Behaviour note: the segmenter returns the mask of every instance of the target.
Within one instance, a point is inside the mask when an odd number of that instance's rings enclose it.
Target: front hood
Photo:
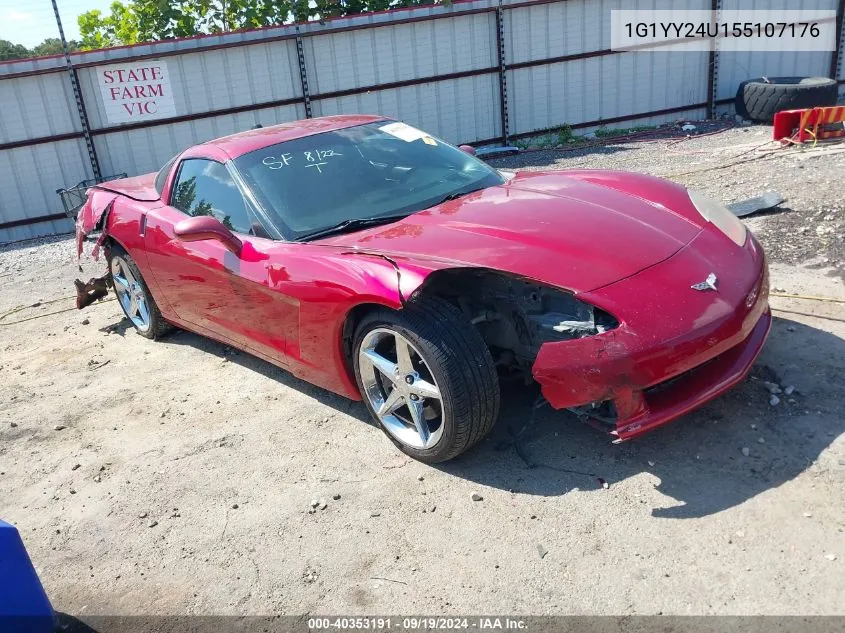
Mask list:
[[[561,173],[532,172],[519,174],[510,181],[415,214],[393,224],[322,240],[323,244],[383,253],[397,260],[412,258],[433,258],[464,266],[482,267],[513,273],[577,292],[590,291],[632,275],[670,257],[695,237],[701,230],[690,221],[654,202]]]

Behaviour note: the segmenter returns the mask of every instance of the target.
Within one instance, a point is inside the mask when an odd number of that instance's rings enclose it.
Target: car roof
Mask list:
[[[211,145],[220,149],[232,159],[253,151],[283,142],[324,132],[385,120],[386,117],[375,115],[336,115],[294,121],[273,126],[263,127],[241,132],[209,141],[202,145]]]

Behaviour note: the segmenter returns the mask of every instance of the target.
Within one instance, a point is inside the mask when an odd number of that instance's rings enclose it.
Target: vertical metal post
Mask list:
[[[95,147],[91,136],[89,123],[76,71],[70,58],[68,45],[65,37],[57,4],[57,0],[52,0],[52,4],[58,28],[66,64],[72,87],[81,124],[83,136],[86,144],[93,175],[95,179],[101,180],[101,172]]]
[[[706,114],[707,119],[712,119],[715,114],[717,85],[718,77],[718,38],[713,38],[711,41],[708,63],[707,109]],[[711,0],[711,24],[717,24],[721,5],[721,0]]]
[[[296,28],[296,43],[303,99],[306,116],[306,118],[312,118],[312,110],[310,94],[308,83],[302,38],[299,31],[298,25]]]
[[[503,11],[501,0],[499,0],[499,5],[496,9],[497,46],[498,52],[499,76],[500,102],[500,110],[502,137],[503,145],[507,146],[509,143],[509,127],[508,110],[506,65],[505,54],[504,20]]]
[[[830,77],[835,80],[838,79],[843,65],[843,57],[845,57],[845,52],[842,47],[843,27],[843,21],[845,21],[845,0],[840,0],[838,7],[836,18],[836,31],[835,50],[831,52]]]

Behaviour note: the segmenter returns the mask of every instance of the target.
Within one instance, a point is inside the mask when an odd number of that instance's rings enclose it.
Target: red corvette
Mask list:
[[[154,340],[176,326],[222,341],[278,365],[305,380],[352,399],[363,399],[374,418],[401,450],[424,462],[452,459],[481,440],[495,424],[500,404],[499,378],[519,375],[537,382],[552,408],[573,410],[621,442],[696,409],[743,379],[763,346],[771,324],[766,260],[758,242],[725,207],[671,182],[639,174],[608,171],[501,173],[475,158],[470,147],[456,148],[406,124],[375,116],[337,116],[256,129],[194,146],[169,161],[158,173],[105,183],[92,188],[76,222],[80,255],[87,234],[100,231],[95,252],[104,247],[109,272],[85,285],[78,281],[80,308],[113,287],[124,311],[140,334]]]

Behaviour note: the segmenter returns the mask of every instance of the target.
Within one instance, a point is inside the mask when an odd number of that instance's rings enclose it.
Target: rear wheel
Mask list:
[[[174,328],[162,316],[135,262],[123,248],[115,245],[110,248],[109,259],[109,269],[115,293],[125,315],[132,323],[138,333],[143,336],[150,339],[156,339],[170,332]]]
[[[365,403],[371,414],[392,441],[405,453],[423,462],[434,463],[450,459],[464,452],[483,439],[493,427],[499,412],[500,391],[493,361],[481,336],[454,306],[440,299],[426,298],[410,305],[402,311],[378,310],[366,316],[357,328],[353,349],[355,375]]]

